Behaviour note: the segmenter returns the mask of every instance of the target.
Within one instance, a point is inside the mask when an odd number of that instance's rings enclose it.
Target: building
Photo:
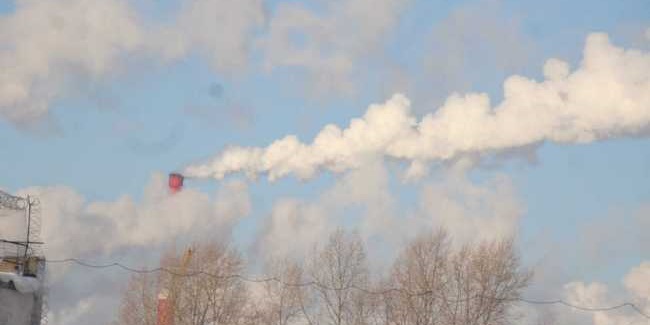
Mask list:
[[[0,325],[40,325],[43,317],[43,281],[38,277],[23,275],[16,272],[12,272],[0,271]],[[6,264],[3,260],[0,264]],[[38,267],[44,270],[43,266]],[[40,261],[39,265],[44,264]]]
[[[37,325],[42,324],[45,316],[44,307],[45,288],[44,284],[45,274],[45,260],[40,248],[39,233],[38,229],[40,225],[38,201],[30,197],[24,198],[10,195],[0,190],[0,325]]]

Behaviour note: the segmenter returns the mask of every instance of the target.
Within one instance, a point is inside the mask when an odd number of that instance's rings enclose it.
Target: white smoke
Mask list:
[[[411,113],[410,100],[401,94],[397,94],[384,103],[371,105],[363,117],[351,120],[348,128],[342,129],[335,125],[326,125],[311,143],[302,143],[294,134],[275,141],[265,148],[234,146],[226,149],[209,162],[190,165],[184,172],[191,177],[212,177],[218,179],[232,173],[242,173],[252,177],[265,173],[271,181],[291,174],[303,179],[312,177],[320,170],[339,172],[358,168],[367,156],[382,156],[411,162],[410,177],[421,175],[426,163],[455,158],[464,153],[481,153],[507,150],[546,141],[562,143],[585,143],[620,136],[642,135],[650,123],[650,53],[632,49],[626,50],[612,45],[606,34],[597,33],[587,36],[583,59],[579,67],[571,73],[569,64],[558,59],[549,59],[544,66],[545,80],[540,82],[517,75],[509,77],[504,84],[504,99],[495,106],[491,106],[489,97],[484,93],[452,94],[436,112],[425,115],[420,121]]]

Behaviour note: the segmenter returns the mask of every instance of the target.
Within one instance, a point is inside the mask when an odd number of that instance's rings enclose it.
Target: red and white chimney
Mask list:
[[[174,314],[173,305],[168,293],[167,290],[163,290],[158,294],[157,313],[157,320],[156,325],[173,325],[174,321]]]

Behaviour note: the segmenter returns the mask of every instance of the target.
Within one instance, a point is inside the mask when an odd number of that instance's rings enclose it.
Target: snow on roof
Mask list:
[[[12,282],[17,291],[24,294],[28,293],[32,293],[38,291],[40,287],[40,283],[38,279],[31,277],[20,276],[20,275],[14,273],[4,272],[0,272],[0,282],[8,283]]]

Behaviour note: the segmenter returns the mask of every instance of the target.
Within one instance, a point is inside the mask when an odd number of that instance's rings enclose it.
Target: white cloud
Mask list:
[[[74,305],[67,308],[61,310],[49,311],[47,317],[49,323],[56,324],[80,324],[80,322],[84,317],[88,317],[92,313],[92,309],[96,306],[98,306],[99,298],[96,296],[91,296],[83,299],[78,302]]]
[[[448,16],[435,24],[426,40],[426,46],[421,59],[424,69],[414,74],[420,78],[415,86],[418,101],[427,100],[439,104],[451,91],[460,92],[473,90],[485,85],[486,81],[493,84],[513,73],[520,72],[529,65],[534,54],[534,42],[525,34],[516,14],[505,12],[501,0],[480,0],[464,3],[454,8]],[[424,73],[421,77],[418,73]]]
[[[514,235],[519,225],[519,218],[524,212],[510,179],[503,175],[498,175],[482,183],[475,183],[468,179],[466,173],[468,165],[464,160],[456,164],[451,169],[440,171],[444,176],[442,180],[434,180],[422,186],[414,208],[399,200],[390,185],[390,176],[383,164],[375,160],[365,163],[363,167],[344,174],[334,185],[312,201],[285,198],[277,201],[258,238],[257,251],[267,257],[302,257],[329,232],[338,227],[355,229],[367,243],[373,263],[384,265],[390,261],[397,248],[418,234],[443,227],[447,229],[457,245],[480,240],[499,239]]]
[[[264,66],[268,71],[281,67],[298,68],[307,73],[307,78],[317,93],[339,92],[348,93],[354,90],[355,84],[352,75],[362,59],[366,59],[378,49],[397,22],[399,15],[409,0],[338,0],[319,3],[324,9],[317,11],[309,9],[306,5],[297,3],[285,3],[279,4],[270,20],[267,34],[260,40],[259,44],[264,54]]]
[[[57,1],[17,1],[15,13],[0,18],[0,80],[0,116],[22,125],[29,124],[47,113],[50,102],[61,97],[70,90],[67,83],[78,75],[93,79],[104,78],[113,74],[120,57],[127,55],[139,47],[142,41],[142,31],[131,9],[125,1],[115,0],[96,2],[81,0],[59,0]]]
[[[629,269],[619,286],[613,272],[626,272],[620,269],[632,261],[650,258],[647,252],[648,236],[644,230],[648,225],[648,204],[633,207],[614,206],[601,213],[586,218],[575,225],[577,232],[566,237],[561,231],[541,230],[534,226],[540,239],[522,238],[521,245],[523,259],[534,263],[535,277],[524,296],[532,299],[551,300],[562,298],[566,301],[584,307],[606,307],[618,305],[624,302],[631,302],[646,312],[650,313],[650,300],[647,299],[650,288],[645,284],[650,282],[650,263],[645,261]],[[528,314],[547,312],[556,318],[556,324],[597,325],[607,324],[618,325],[639,324],[645,319],[628,307],[598,313],[575,310],[562,305],[530,305]]]
[[[586,284],[582,282],[572,282],[565,285],[564,289],[566,290],[567,302],[574,305],[592,307],[597,307],[604,302],[607,295],[607,286],[603,284],[595,282],[594,283]]]
[[[303,67],[320,90],[336,89],[346,91],[352,86],[350,73],[361,58],[373,52],[396,23],[398,14],[408,0],[342,0],[324,3],[326,14],[315,13],[298,4],[281,4],[269,22],[262,0],[199,0],[183,1],[178,12],[160,21],[149,21],[141,17],[127,0],[108,0],[97,3],[86,0],[63,0],[41,1],[27,0],[17,2],[15,11],[0,17],[0,71],[0,117],[22,126],[33,126],[47,116],[53,102],[71,95],[89,81],[101,82],[124,73],[136,57],[165,65],[193,54],[203,57],[217,73],[232,74],[247,68],[251,59],[250,45],[259,34],[263,60],[268,69],[281,66]],[[305,44],[297,45],[290,39],[295,33],[304,35]]]
[[[257,246],[258,252],[270,258],[278,258],[289,257],[302,258],[307,253],[329,233],[338,227],[354,228],[358,230],[363,238],[367,239],[374,236],[380,236],[391,241],[398,224],[395,219],[395,203],[388,184],[389,175],[383,164],[375,160],[368,160],[363,168],[348,173],[338,180],[334,185],[312,201],[284,198],[279,200],[275,203],[271,214],[264,224],[258,239]],[[348,209],[354,209],[354,213],[350,214]]]
[[[192,0],[182,2],[182,6],[174,24],[163,26],[152,37],[155,46],[153,50],[162,53],[164,58],[169,60],[183,57],[192,52],[196,52],[204,56],[213,68],[219,72],[234,72],[245,68],[249,60],[249,46],[255,31],[263,26],[266,19],[262,0],[243,0],[239,1],[217,0]]]
[[[434,229],[440,227],[446,227],[455,243],[465,243],[480,240],[497,239],[515,235],[519,225],[519,218],[524,214],[524,208],[517,196],[514,186],[508,177],[504,175],[497,175],[482,184],[473,182],[467,178],[465,170],[468,166],[462,160],[439,182],[434,181],[424,186],[420,195],[418,215],[419,223],[411,223],[415,229]]]
[[[625,277],[623,282],[628,292],[632,293],[635,297],[639,299],[650,309],[650,260],[642,263],[638,266],[631,269],[629,273]]]
[[[246,183],[234,181],[224,183],[213,196],[188,188],[173,195],[169,194],[165,178],[160,174],[154,174],[141,199],[136,200],[126,195],[110,202],[89,201],[74,190],[65,186],[35,187],[20,190],[19,195],[31,194],[40,198],[42,210],[42,237],[45,244],[45,253],[48,259],[77,258],[92,262],[119,261],[135,267],[151,266],[163,250],[173,245],[183,245],[203,238],[215,240],[230,238],[233,227],[251,212],[250,198]],[[121,292],[130,274],[116,269],[102,270],[91,270],[68,264],[48,264],[48,272],[51,298],[50,305],[52,319],[65,324],[85,324],[114,317]]]
[[[605,34],[590,34],[586,41],[583,60],[579,68],[569,73],[566,63],[556,59],[549,60],[545,67],[546,80],[540,82],[515,75],[504,81],[504,100],[492,107],[489,97],[483,93],[452,94],[436,112],[425,115],[420,121],[411,113],[410,100],[398,93],[384,103],[371,105],[363,117],[351,120],[347,128],[342,129],[335,125],[326,125],[311,143],[302,143],[296,136],[290,135],[275,141],[267,147],[229,147],[208,162],[190,165],[184,172],[189,176],[222,178],[227,174],[241,172],[253,177],[259,174],[267,174],[271,180],[292,174],[300,178],[310,178],[322,170],[337,172],[358,168],[367,156],[381,156],[409,161],[417,166],[427,162],[453,159],[465,153],[499,152],[532,145],[545,141],[564,143],[584,143],[620,136],[643,135],[650,122],[650,53],[634,50],[626,50],[613,46]]]
[[[601,283],[595,282],[587,284],[583,282],[572,282],[565,285],[564,290],[567,302],[574,305],[590,308],[600,308],[618,305],[624,301],[634,303],[641,311],[646,313],[650,312],[650,299],[647,298],[650,293],[650,262],[645,261],[630,270],[623,280],[626,291],[624,294],[611,294],[607,285]],[[597,325],[626,325],[644,320],[644,318],[627,305],[626,307],[614,310],[604,311],[596,311],[589,314],[579,310],[558,310],[564,319],[583,320],[591,320],[590,324]]]
[[[46,244],[46,254],[53,258],[85,255],[90,254],[108,254],[125,247],[157,245],[168,242],[182,235],[192,234],[196,235],[210,231],[212,235],[228,236],[232,228],[240,218],[247,215],[250,211],[251,207],[246,185],[240,182],[225,183],[213,199],[206,194],[192,189],[187,189],[174,195],[169,195],[163,174],[155,174],[146,189],[141,203],[126,195],[110,202],[88,202],[79,194],[72,189],[65,187],[39,187],[24,189],[19,193],[28,193],[40,198],[42,206],[42,237]],[[85,245],[70,245],[75,242]]]
[[[16,11],[0,17],[0,112],[0,117],[22,126],[32,126],[46,117],[53,102],[73,94],[87,82],[100,82],[125,72],[129,60],[133,61],[133,57],[142,57],[158,62],[167,63],[194,53],[202,55],[216,71],[229,73],[245,68],[249,59],[249,44],[256,28],[261,27],[265,19],[262,0],[227,1],[223,0],[200,0],[184,1],[181,9],[170,22],[146,23],[127,0],[90,1],[86,0],[63,0],[41,1],[28,0],[16,2]]]
[[[322,235],[327,233],[333,229],[332,220],[328,220],[333,216],[327,211],[316,204],[311,204],[294,199],[281,199],[275,203],[273,209],[258,238],[257,251],[264,256],[271,259],[289,257],[300,258],[304,257],[319,240]]]

